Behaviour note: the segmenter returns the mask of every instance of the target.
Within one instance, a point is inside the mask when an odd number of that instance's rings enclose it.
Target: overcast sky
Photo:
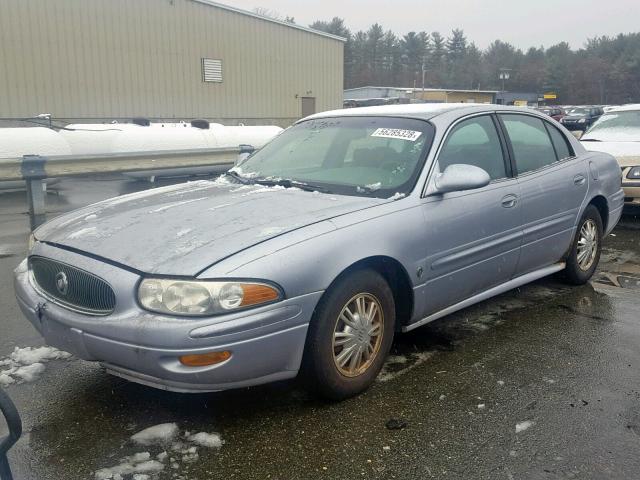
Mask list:
[[[296,23],[306,26],[318,19],[329,19],[335,16],[344,18],[348,27],[353,31],[366,28],[376,22],[400,35],[413,31],[438,31],[446,35],[454,28],[462,28],[469,39],[475,41],[479,47],[484,48],[494,40],[498,38],[525,49],[531,46],[549,46],[565,40],[574,48],[582,47],[588,37],[640,31],[640,0],[394,0],[272,0],[261,2],[257,0],[217,0],[223,3],[247,10],[262,7],[295,17]]]

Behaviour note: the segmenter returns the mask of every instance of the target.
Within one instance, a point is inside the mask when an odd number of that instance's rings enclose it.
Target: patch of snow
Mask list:
[[[254,178],[260,175],[260,173],[258,172],[244,172],[241,166],[235,166],[228,171],[233,172],[242,177],[245,178],[249,179]]]
[[[380,189],[382,187],[382,183],[380,182],[369,184],[364,186],[371,191],[375,191]]]
[[[498,385],[503,386],[505,385],[505,382],[501,380],[498,380],[497,383]]]
[[[227,204],[223,204],[212,207],[207,210],[212,211],[228,206],[232,205],[228,203]]]
[[[388,200],[398,200],[403,198],[407,195],[404,193],[396,192],[393,196],[388,198]]]
[[[223,445],[223,441],[219,435],[215,433],[211,434],[203,432],[199,432],[188,437],[188,440],[200,446],[210,448],[219,448]]]
[[[91,214],[84,217],[85,222],[86,221],[96,220],[97,216],[96,214]]]
[[[25,347],[23,348],[15,347],[13,352],[7,357],[0,360],[0,366],[8,368],[0,371],[0,386],[5,387],[16,382],[22,383],[35,381],[45,370],[45,363],[51,360],[62,360],[71,358],[71,354],[56,349],[48,346],[40,347]]]
[[[256,236],[260,238],[267,237],[274,235],[276,235],[287,230],[287,227],[268,227],[263,229]]]
[[[16,347],[9,357],[9,360],[24,365],[28,365],[56,359],[67,359],[71,357],[70,353],[58,350],[52,347],[46,346],[33,348],[31,347],[20,348]]]
[[[33,363],[33,364],[20,367],[16,369],[12,374],[14,376],[25,382],[31,382],[37,379],[45,370],[44,364],[40,363]]]
[[[120,463],[116,466],[101,469],[95,472],[94,476],[96,480],[118,480],[123,478],[123,476],[129,476],[133,475],[133,480],[148,479],[151,477],[146,473],[158,473],[164,469],[164,464],[155,460],[150,460],[150,452],[142,452],[131,456],[122,458]]]
[[[442,394],[439,396],[439,400],[441,401],[445,400],[446,396],[447,395]]]
[[[156,444],[169,444],[176,436],[180,432],[176,423],[166,423],[153,426],[143,430],[130,437],[136,443],[146,446]]]
[[[400,376],[405,374],[425,362],[433,356],[433,352],[420,352],[412,354],[407,360],[407,362],[397,361],[397,356],[395,362],[393,363],[386,362],[377,378],[377,381],[384,382],[392,380]],[[394,365],[398,365],[396,364],[409,363],[406,367],[399,369],[394,369]]]
[[[193,230],[190,228],[180,229],[176,234],[177,238],[180,238],[190,233]]]
[[[533,426],[535,422],[527,420],[516,424],[515,428],[515,432],[518,433],[522,432],[528,429]]]
[[[87,236],[97,236],[98,231],[96,227],[86,227],[72,233],[68,235],[67,239],[76,239],[81,238]]]
[[[484,404],[479,404],[478,403],[477,408],[481,410],[484,409],[485,409],[486,405]]]
[[[151,452],[141,452],[122,458],[118,464],[114,466],[97,470],[94,474],[95,480],[146,480],[157,479],[163,470],[168,466],[175,471],[179,470],[182,465],[195,463],[200,459],[199,448],[220,448],[224,443],[219,434],[202,432],[192,434],[188,431],[180,432],[176,423],[164,423],[147,428],[131,436],[131,440],[135,443],[151,447],[160,445],[163,449],[153,457]],[[179,472],[174,472],[172,477],[180,479]]]
[[[3,372],[0,372],[0,385],[1,387],[5,387],[15,382],[15,379],[9,375]]]
[[[199,198],[193,199],[174,202],[168,204],[149,211],[149,213],[158,213],[163,212],[172,208],[187,204],[188,204],[207,199],[209,197],[201,197]]]

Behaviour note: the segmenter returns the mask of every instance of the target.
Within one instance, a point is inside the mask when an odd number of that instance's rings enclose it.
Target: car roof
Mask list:
[[[628,105],[620,106],[612,108],[611,109],[606,112],[608,113],[624,111],[633,111],[640,110],[640,104],[630,104]]]
[[[432,103],[430,104],[406,104],[375,106],[333,110],[314,114],[301,120],[318,119],[331,117],[352,116],[379,116],[402,117],[413,118],[427,120],[431,119],[439,115],[458,110],[461,116],[470,113],[482,112],[505,111],[515,111],[522,112],[525,108],[492,104],[466,103]]]

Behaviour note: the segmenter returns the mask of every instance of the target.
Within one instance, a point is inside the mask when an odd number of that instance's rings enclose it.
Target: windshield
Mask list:
[[[384,198],[409,193],[414,186],[433,138],[434,127],[426,121],[388,117],[340,117],[309,120],[290,127],[263,148],[232,169],[232,173],[254,182],[267,181],[288,182],[303,184],[307,187],[317,185],[319,190],[352,195],[372,195]]]
[[[582,140],[621,141],[640,141],[640,110],[631,111],[609,112],[600,117],[587,132],[583,135]]]
[[[588,108],[571,108],[568,113],[571,115],[589,115],[591,110]]]

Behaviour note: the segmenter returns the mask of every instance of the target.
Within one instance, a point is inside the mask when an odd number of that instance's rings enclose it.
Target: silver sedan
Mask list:
[[[371,107],[328,112],[303,119],[220,178],[155,189],[108,200],[56,218],[36,230],[28,257],[15,271],[15,289],[21,310],[50,344],[86,360],[102,362],[108,372],[153,387],[182,392],[217,391],[302,376],[312,388],[329,398],[342,399],[365,390],[379,373],[396,332],[407,331],[498,294],[559,271],[572,284],[586,283],[597,267],[604,237],[618,222],[623,205],[620,168],[609,154],[589,152],[564,128],[535,111],[492,105],[440,105]]]

